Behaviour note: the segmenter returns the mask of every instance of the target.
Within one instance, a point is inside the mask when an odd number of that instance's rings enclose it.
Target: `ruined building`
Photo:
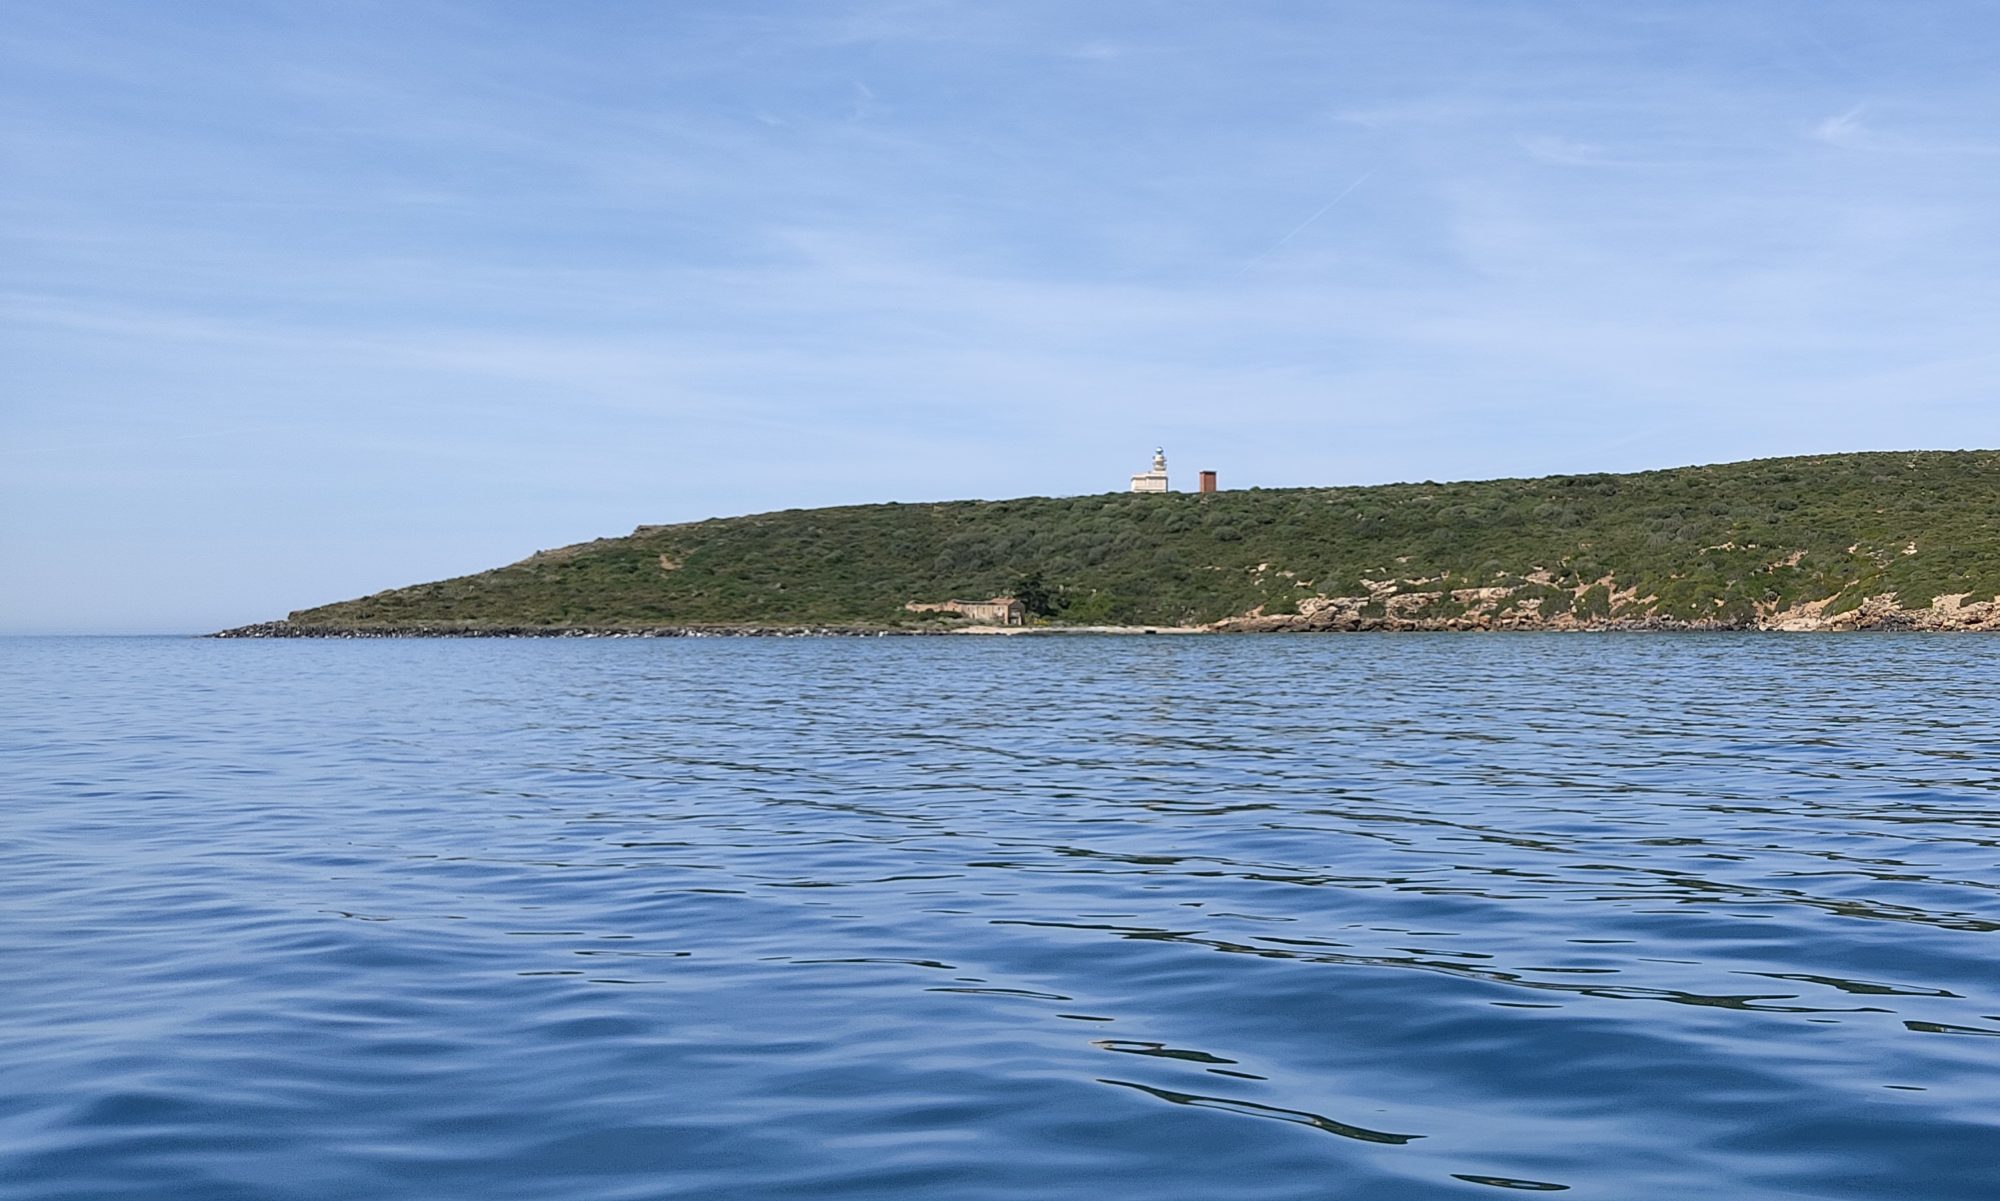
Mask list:
[[[1016,598],[1003,596],[984,601],[906,602],[904,609],[911,612],[940,612],[957,614],[981,625],[1017,626],[1025,624],[1026,612],[1024,604]]]

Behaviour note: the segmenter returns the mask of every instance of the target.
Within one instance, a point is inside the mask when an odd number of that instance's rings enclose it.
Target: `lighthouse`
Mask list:
[[[1130,491],[1136,493],[1164,493],[1170,490],[1163,448],[1156,448],[1151,469],[1146,472],[1135,474],[1130,477]]]

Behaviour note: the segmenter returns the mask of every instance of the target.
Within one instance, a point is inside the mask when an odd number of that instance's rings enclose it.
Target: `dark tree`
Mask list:
[[[1024,574],[1016,579],[1010,591],[1030,615],[1043,617],[1052,616],[1066,606],[1066,598],[1046,585],[1040,571],[1036,570]]]

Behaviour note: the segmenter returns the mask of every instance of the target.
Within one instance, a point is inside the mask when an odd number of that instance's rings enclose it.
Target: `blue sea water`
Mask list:
[[[19,639],[0,643],[0,1190],[11,1201],[70,1199],[1209,1198],[1479,1199],[1507,1189],[1596,1198],[1994,1198],[2000,1172],[2000,641],[1976,636],[1401,635],[1350,637],[223,642],[182,639]]]

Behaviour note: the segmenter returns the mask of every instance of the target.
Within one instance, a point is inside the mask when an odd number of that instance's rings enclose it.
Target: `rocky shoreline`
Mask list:
[[[1752,619],[1742,620],[1690,620],[1645,611],[1646,600],[1624,596],[1609,616],[1581,617],[1569,612],[1543,615],[1533,603],[1508,605],[1513,589],[1495,588],[1450,593],[1418,592],[1304,599],[1290,615],[1253,613],[1215,623],[1218,632],[1271,633],[1403,631],[1748,632],[1957,631],[2000,631],[2000,595],[1989,601],[1969,601],[1969,594],[1940,595],[1924,608],[1902,608],[1893,593],[1868,598],[1852,609],[1827,614],[1830,600],[1805,603],[1783,609],[1763,605]],[[1465,610],[1448,616],[1427,611],[1446,598]]]
[[[1937,597],[1928,608],[1899,608],[1893,595],[1875,597],[1837,614],[1824,614],[1827,601],[1760,612],[1752,621],[1690,620],[1631,610],[1609,616],[1581,618],[1570,612],[1544,616],[1529,608],[1474,608],[1449,616],[1427,612],[1426,594],[1405,593],[1392,597],[1314,597],[1300,602],[1296,614],[1246,614],[1197,627],[1128,626],[944,627],[847,626],[826,624],[633,626],[454,626],[421,624],[354,626],[273,621],[232,628],[205,635],[217,639],[576,638],[923,637],[975,634],[1042,635],[1075,634],[1434,632],[1792,632],[1943,631],[2000,632],[2000,600],[1970,602],[1962,595]]]

